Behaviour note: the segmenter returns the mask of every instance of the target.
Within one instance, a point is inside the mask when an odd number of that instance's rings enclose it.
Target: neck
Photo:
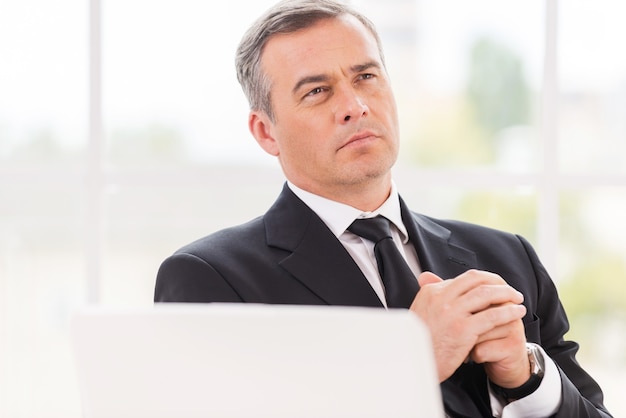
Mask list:
[[[331,188],[325,187],[315,187],[305,184],[299,184],[292,181],[298,187],[309,192],[325,198],[331,200],[351,206],[364,212],[370,212],[379,208],[388,198],[391,192],[391,175],[357,184],[343,185]]]

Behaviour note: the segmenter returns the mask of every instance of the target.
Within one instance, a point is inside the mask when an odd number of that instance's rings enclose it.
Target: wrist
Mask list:
[[[527,352],[530,365],[530,378],[520,386],[512,388],[506,388],[490,382],[491,387],[494,393],[508,402],[511,402],[525,397],[536,391],[539,387],[542,381],[544,373],[544,362],[542,354],[534,344],[527,344]]]

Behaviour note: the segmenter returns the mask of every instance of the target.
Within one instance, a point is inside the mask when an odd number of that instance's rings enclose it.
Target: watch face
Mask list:
[[[543,376],[544,372],[544,361],[543,356],[541,352],[538,347],[533,344],[528,344],[527,346],[529,359],[531,367],[531,374],[536,375]]]

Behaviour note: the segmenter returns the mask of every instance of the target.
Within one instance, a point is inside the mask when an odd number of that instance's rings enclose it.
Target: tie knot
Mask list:
[[[349,231],[355,234],[373,242],[376,243],[386,238],[391,238],[390,222],[382,216],[377,216],[372,218],[360,219],[355,220],[348,228]]]

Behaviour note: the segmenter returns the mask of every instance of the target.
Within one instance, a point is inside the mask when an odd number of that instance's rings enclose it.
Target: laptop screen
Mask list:
[[[72,319],[72,339],[85,418],[138,417],[162,418],[225,417],[319,418],[324,417],[444,417],[428,332],[416,316],[408,311],[370,308],[237,304],[158,304],[153,307],[133,309],[92,308],[75,313]]]

